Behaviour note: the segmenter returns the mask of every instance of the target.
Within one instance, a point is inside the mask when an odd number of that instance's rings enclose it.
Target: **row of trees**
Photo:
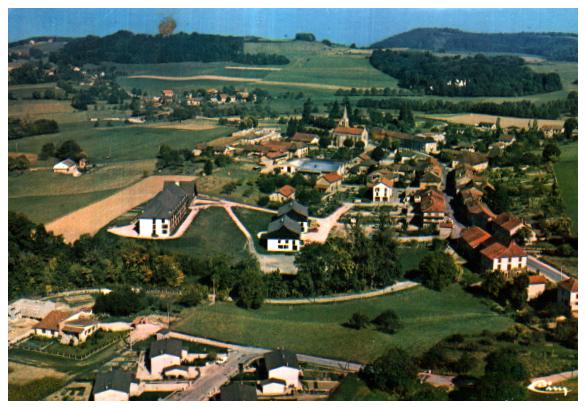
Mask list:
[[[17,139],[30,136],[55,133],[59,132],[59,128],[58,124],[55,120],[45,119],[40,119],[33,121],[19,118],[9,117],[8,120],[8,139]]]
[[[437,57],[427,52],[404,52],[375,50],[370,57],[370,62],[374,67],[399,80],[399,86],[410,89],[418,89],[429,95],[454,96],[520,96],[555,91],[562,89],[561,79],[557,73],[536,73],[527,66],[522,58],[511,56],[502,56],[490,57],[480,54],[473,57]]]
[[[568,94],[567,99],[558,99],[541,103],[536,103],[527,100],[519,101],[506,101],[501,103],[487,102],[474,102],[462,101],[456,102],[438,99],[416,99],[394,98],[381,99],[363,98],[357,101],[357,107],[366,108],[388,109],[398,110],[405,106],[413,110],[428,113],[455,113],[468,112],[491,115],[502,116],[508,116],[524,118],[535,118],[556,119],[566,113],[576,117],[578,108],[578,96],[577,92],[573,91]]]

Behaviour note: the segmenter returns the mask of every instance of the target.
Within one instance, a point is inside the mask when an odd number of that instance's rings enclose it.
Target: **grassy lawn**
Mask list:
[[[562,153],[560,159],[555,165],[555,171],[562,197],[566,206],[567,212],[572,219],[573,223],[572,230],[574,234],[577,234],[578,228],[578,143],[572,143],[560,147]]]
[[[264,254],[270,254],[265,248],[261,246],[259,241],[257,238],[258,233],[262,231],[266,231],[269,223],[274,215],[268,213],[241,208],[233,208],[235,214],[244,225],[253,237],[255,247],[258,252]]]
[[[173,251],[198,257],[205,257],[223,255],[228,255],[236,259],[242,259],[247,257],[246,240],[240,231],[228,216],[223,208],[211,208],[200,211],[191,225],[181,238],[173,240],[161,240],[156,243],[161,247]]]
[[[250,169],[250,165],[247,166],[243,163],[235,162],[225,167],[215,167],[213,171],[212,175],[202,175],[198,180],[198,192],[217,197],[221,197],[239,202],[251,204],[256,204],[261,195],[255,183],[259,173]],[[230,193],[224,192],[224,187],[230,183],[236,183],[236,189]],[[197,164],[199,167],[204,165]]]
[[[52,377],[47,377],[23,384],[8,383],[8,401],[39,401],[47,396],[63,387],[67,382],[66,380]]]
[[[512,321],[491,311],[483,302],[455,285],[440,293],[420,287],[387,296],[371,299],[332,304],[293,306],[281,306],[265,305],[256,311],[240,309],[232,304],[222,303],[185,310],[175,327],[178,331],[239,343],[268,347],[285,347],[297,352],[364,362],[368,362],[381,354],[391,345],[403,347],[415,354],[421,353],[442,338],[455,333],[476,333],[486,329],[497,331],[508,327]],[[362,312],[372,318],[388,308],[396,310],[405,327],[396,335],[388,335],[370,329],[357,331],[341,326],[355,312]]]
[[[126,334],[119,332],[111,332],[99,331],[94,335],[89,337],[87,341],[76,346],[62,344],[56,340],[34,337],[27,340],[23,343],[21,345],[26,348],[31,348],[42,351],[49,354],[72,355],[77,357],[86,355],[98,350],[115,341],[123,338]]]
[[[205,142],[230,134],[232,130],[225,127],[198,131],[161,128],[151,128],[133,125],[95,128],[87,123],[81,123],[67,127],[57,134],[42,135],[14,140],[9,142],[9,151],[17,151],[38,153],[45,143],[53,142],[57,145],[67,140],[72,139],[78,142],[93,163],[129,161],[155,159],[161,145],[166,144],[175,149],[192,149],[196,143]]]

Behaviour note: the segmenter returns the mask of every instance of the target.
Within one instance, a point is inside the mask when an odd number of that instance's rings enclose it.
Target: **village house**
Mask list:
[[[174,96],[174,91],[169,89],[164,89],[166,90],[162,90],[161,95],[162,98],[166,100],[172,99]]]
[[[182,342],[180,340],[169,338],[164,339],[159,339],[151,343],[147,352],[147,361],[149,365],[149,370],[152,375],[157,375],[162,377],[166,372],[166,370],[180,367],[183,360],[187,355],[187,350],[183,348]]]
[[[547,280],[544,276],[540,275],[532,275],[528,277],[529,283],[528,282],[527,292],[528,296],[527,301],[530,301],[539,297],[545,292],[547,284]]]
[[[271,202],[282,203],[295,199],[295,195],[296,189],[289,185],[284,185],[269,196],[269,199]]]
[[[432,188],[441,189],[442,183],[442,178],[434,173],[432,172],[427,171],[420,177],[419,182],[419,188],[421,189]]]
[[[508,212],[502,213],[492,220],[492,224],[493,232],[494,236],[501,241],[506,243],[510,242],[513,238],[519,231],[525,227],[525,225],[521,219],[515,216]]]
[[[76,177],[80,176],[81,174],[79,171],[77,163],[71,159],[66,159],[60,162],[59,162],[53,166],[53,172],[63,174],[70,174]]]
[[[225,385],[220,388],[220,401],[253,401],[257,400],[257,389],[255,386],[241,382],[236,382]]]
[[[461,252],[463,256],[469,260],[473,260],[477,258],[479,253],[479,250],[483,248],[483,245],[490,241],[493,238],[490,234],[481,228],[476,226],[472,226],[461,230],[461,236],[458,241],[458,248]]]
[[[98,323],[94,320],[92,311],[87,309],[81,309],[77,311],[66,311],[54,310],[50,312],[38,323],[33,327],[34,335],[49,338],[59,338],[61,343],[66,344],[71,344],[75,345],[85,342],[87,338],[96,332],[98,328]]]
[[[445,143],[445,133],[437,132],[425,132],[417,135],[418,136],[425,138],[434,140],[436,143],[441,144]]]
[[[93,391],[94,401],[128,401],[130,397],[135,395],[138,388],[138,383],[134,380],[130,374],[120,369],[114,369],[107,372],[99,372],[96,377]]]
[[[287,386],[285,381],[278,379],[267,379],[262,381],[261,381],[259,386],[260,390],[262,396],[273,396],[284,395],[287,391]]]
[[[26,318],[41,320],[51,312],[56,309],[56,304],[51,301],[47,301],[27,299],[20,299],[8,305],[8,316],[10,320]]]
[[[193,182],[166,181],[162,191],[160,192],[144,206],[144,210],[139,217],[137,225],[139,237],[146,237],[151,238],[172,236],[188,215],[190,206],[197,193],[195,183]]]
[[[279,218],[285,215],[299,224],[302,233],[306,233],[309,229],[308,208],[305,206],[294,200],[285,204],[278,209],[277,213]]]
[[[437,228],[438,225],[446,219],[446,203],[444,195],[434,188],[429,188],[416,194],[415,199],[419,204],[422,220],[422,227],[427,228],[432,227]]]
[[[230,135],[234,138],[238,138],[238,144],[259,144],[262,142],[273,141],[277,141],[282,139],[281,131],[277,128],[251,128],[235,132]]]
[[[572,279],[574,278],[570,278],[559,283],[557,289],[557,302],[561,305],[568,309],[572,314],[578,314],[578,280]]]
[[[541,129],[543,133],[545,138],[551,138],[564,132],[564,128],[563,125],[559,125],[555,124],[549,125],[545,124],[541,126]]]
[[[395,140],[399,143],[399,147],[404,149],[408,149],[428,154],[438,153],[437,143],[434,139],[430,138],[413,135],[406,134],[398,132],[393,132],[390,139]]]
[[[296,142],[303,143],[311,145],[316,145],[319,143],[319,139],[320,139],[318,135],[310,133],[306,133],[296,132],[291,139],[292,142]]]
[[[386,203],[390,202],[392,198],[394,182],[382,176],[378,182],[373,185],[372,190],[372,201],[375,203],[382,203],[380,202]]]
[[[267,378],[270,380],[279,380],[285,382],[286,387],[297,390],[302,388],[299,378],[302,373],[301,372],[296,354],[290,351],[284,350],[274,350],[264,355],[265,366],[267,373]]]
[[[468,224],[481,227],[486,229],[489,224],[496,216],[486,204],[480,200],[470,200],[465,203],[465,213]]]
[[[485,171],[488,167],[488,157],[484,154],[477,152],[473,152],[464,151],[458,152],[454,155],[451,165],[453,169],[460,165],[468,165],[473,171],[477,172],[481,172]]]
[[[337,192],[340,187],[342,183],[343,177],[339,174],[335,172],[330,172],[332,173],[327,173],[320,176],[316,181],[315,187],[320,190],[325,192],[325,193],[329,194]]]
[[[264,237],[266,240],[267,250],[274,252],[295,252],[300,250],[303,245],[302,234],[302,229],[299,223],[286,215],[282,215],[277,219],[271,222],[268,227],[267,232]]]
[[[481,265],[486,270],[503,272],[506,276],[510,276],[518,272],[527,270],[527,252],[513,241],[511,241],[507,246],[495,241],[480,251],[481,257]]]

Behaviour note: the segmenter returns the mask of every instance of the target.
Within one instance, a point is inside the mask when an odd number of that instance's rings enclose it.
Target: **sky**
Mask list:
[[[177,21],[177,31],[235,35],[251,35],[275,39],[292,38],[298,32],[313,32],[319,40],[326,39],[338,43],[348,44],[355,43],[359,46],[364,46],[398,33],[421,27],[447,27],[476,32],[578,32],[578,13],[576,9],[334,9],[9,9],[9,42],[41,35],[70,36],[77,37],[91,34],[102,36],[124,29],[139,33],[157,33],[159,20],[170,15]]]

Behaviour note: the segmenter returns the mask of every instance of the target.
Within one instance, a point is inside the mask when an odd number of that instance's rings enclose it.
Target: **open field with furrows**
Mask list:
[[[170,240],[158,241],[157,243],[161,248],[196,257],[229,256],[235,260],[239,260],[248,257],[246,245],[246,241],[243,235],[229,217],[223,208],[217,208],[211,207],[200,211],[190,226],[182,237],[174,240]]]
[[[293,306],[264,305],[258,310],[243,310],[232,304],[222,303],[185,310],[180,319],[173,327],[179,331],[239,343],[273,348],[282,347],[298,352],[361,362],[368,362],[381,354],[391,345],[399,346],[414,354],[421,353],[446,336],[456,333],[477,333],[483,330],[499,331],[513,324],[511,320],[491,311],[481,300],[467,293],[455,285],[439,293],[420,287],[387,296],[364,300],[332,304]],[[387,309],[393,309],[400,317],[405,327],[393,336],[370,329],[354,330],[341,326],[354,312],[362,312],[372,318]]]
[[[491,115],[477,114],[459,114],[455,115],[424,115],[423,118],[443,121],[456,124],[461,124],[475,126],[482,122],[495,124],[498,118],[500,118],[500,123],[502,128],[513,127],[523,128],[527,129],[533,122],[534,119],[509,117],[500,117]],[[549,125],[558,125],[563,126],[564,120],[548,120],[538,119],[538,126]]]
[[[33,221],[40,223],[46,223],[97,201],[107,198],[121,189],[127,187],[143,178],[145,174],[150,174],[155,167],[155,159],[150,160],[115,163],[96,168],[81,177],[75,178],[69,175],[56,174],[48,170],[29,172],[20,175],[8,177],[9,210],[23,213]]]
[[[578,142],[560,146],[562,153],[554,168],[556,176],[564,203],[568,214],[572,219],[573,224],[572,229],[573,233],[577,235],[578,229]]]
[[[66,242],[72,242],[76,240],[83,234],[88,234],[92,235],[96,233],[103,227],[116,218],[150,199],[162,189],[165,180],[176,180],[187,181],[195,179],[191,176],[151,176],[102,200],[93,203],[53,221],[46,225],[47,230],[63,236]]]

